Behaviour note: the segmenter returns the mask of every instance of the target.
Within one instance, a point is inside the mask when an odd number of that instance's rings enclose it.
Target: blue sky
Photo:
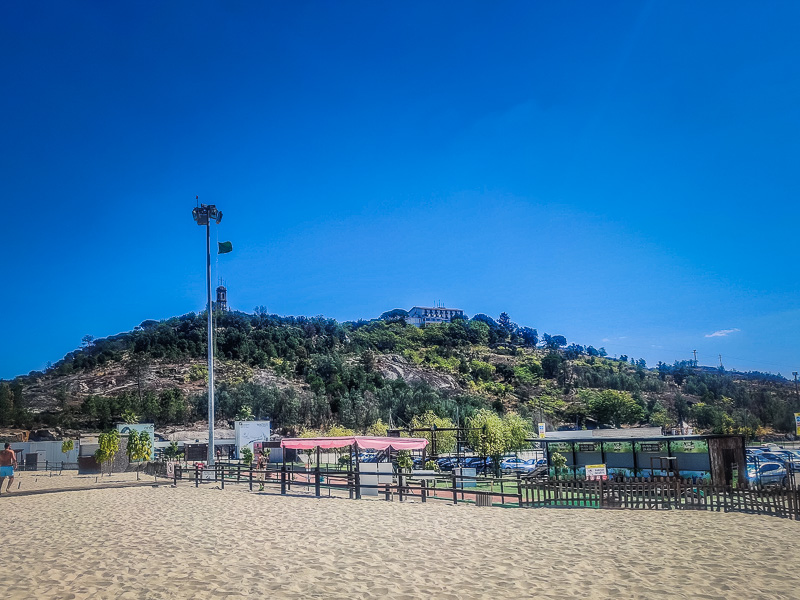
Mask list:
[[[28,2],[5,6],[0,24],[0,73],[6,92],[0,96],[0,178],[4,231],[0,377],[9,378],[57,361],[87,334],[102,337],[131,329],[143,321],[203,310],[205,233],[190,219],[196,196],[223,209],[224,221],[211,234],[235,245],[215,266],[228,285],[230,305],[247,313],[262,304],[276,314],[319,315],[345,320],[376,317],[387,309],[435,303],[496,316],[505,310],[517,323],[654,363],[689,358],[696,348],[700,363],[744,370],[800,371],[797,240],[800,127],[800,8],[796,3],[690,2],[409,2],[175,3]]]

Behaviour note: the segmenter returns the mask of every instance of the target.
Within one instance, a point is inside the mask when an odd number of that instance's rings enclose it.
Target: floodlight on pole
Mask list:
[[[212,315],[213,309],[211,291],[211,264],[210,241],[210,222],[212,218],[218,225],[222,219],[222,212],[217,209],[215,205],[200,204],[192,210],[193,218],[199,226],[205,225],[207,230],[207,301],[208,323],[208,413],[209,435],[207,461],[209,466],[213,466],[215,462],[214,447],[214,381],[213,358],[213,334]]]

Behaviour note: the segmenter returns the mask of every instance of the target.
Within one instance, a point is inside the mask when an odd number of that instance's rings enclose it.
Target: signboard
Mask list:
[[[565,452],[572,453],[572,444],[569,442],[553,442],[548,444],[548,449],[550,453],[554,452],[565,453]]]
[[[545,438],[546,428],[545,423],[538,423],[538,437],[541,438]],[[798,415],[799,420],[798,421],[798,428],[800,428],[800,415]]]
[[[661,453],[666,452],[666,442],[654,441],[652,442],[636,442],[636,448],[637,452],[648,453]]]
[[[796,428],[796,435],[800,435],[800,413],[795,413],[794,416],[795,416]]]
[[[130,434],[132,430],[140,433],[143,431],[149,435],[151,447],[151,451],[150,460],[153,460],[154,456],[154,443],[155,439],[154,434],[154,424],[150,423],[143,423],[145,424],[138,423],[134,424],[125,423],[117,425],[117,429],[120,435]]]
[[[590,442],[579,442],[577,450],[580,452],[595,452],[600,451],[600,443]]]
[[[607,470],[605,464],[598,464],[594,465],[586,465],[585,469],[585,473],[586,479],[600,479],[604,480],[607,479]]]
[[[271,433],[270,426],[270,421],[235,421],[234,427],[235,433],[235,441],[237,457],[241,457],[241,451],[245,446],[255,453],[254,448],[254,442],[264,442],[269,441]]]
[[[708,444],[706,440],[677,440],[670,443],[672,453],[708,453]]]
[[[736,489],[738,486],[739,472],[738,465],[734,464],[732,468],[732,488]]]
[[[607,453],[631,453],[633,450],[633,446],[632,442],[626,442],[603,442],[603,450]]]

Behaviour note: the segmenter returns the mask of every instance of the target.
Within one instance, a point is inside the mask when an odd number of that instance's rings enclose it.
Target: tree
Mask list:
[[[235,415],[234,420],[239,421],[253,421],[254,418],[251,407],[248,405],[243,405]]]
[[[410,452],[406,450],[402,450],[397,453],[397,457],[396,461],[397,463],[398,471],[402,473],[410,473],[413,468],[413,460]]]
[[[557,452],[553,452],[550,456],[550,462],[553,468],[555,477],[558,478],[566,469],[567,459],[561,453]]]
[[[470,366],[473,376],[478,380],[483,380],[487,381],[492,379],[496,369],[493,365],[482,361],[475,360],[471,362]]]
[[[436,415],[433,411],[427,411],[420,416],[414,416],[411,421],[411,429],[417,429],[430,430],[428,431],[415,432],[415,436],[427,438],[429,445],[429,451],[431,455],[436,455],[449,453],[455,451],[457,439],[455,431],[440,431],[443,429],[454,429],[455,425],[450,419]]]
[[[251,465],[254,457],[252,449],[248,446],[243,446],[240,451],[241,457],[244,461],[245,465]]]
[[[519,329],[519,335],[523,341],[526,346],[535,347],[538,343],[538,333],[536,329],[532,329],[528,327],[523,327]]]
[[[410,314],[406,311],[400,308],[387,311],[380,315],[380,319],[384,321],[391,322],[400,322],[405,323],[407,318]]]
[[[567,345],[567,341],[565,337],[561,335],[555,335],[550,338],[553,348],[559,348],[563,347]]]
[[[177,441],[173,440],[168,447],[164,450],[164,454],[167,458],[171,459],[175,459],[181,454],[179,448]]]
[[[611,424],[618,428],[623,424],[634,424],[644,419],[644,410],[632,397],[629,392],[614,390],[604,390],[604,391],[592,394],[588,399],[587,406],[590,415],[600,424]]]
[[[109,475],[113,466],[113,460],[119,450],[120,444],[120,436],[117,430],[112,430],[107,433],[101,433],[98,437],[99,448],[95,453],[95,459],[100,465],[102,474],[102,465],[107,462],[110,463],[109,468]]]
[[[66,454],[74,449],[74,441],[71,439],[67,439],[62,442],[61,452],[65,454]]]
[[[516,328],[516,324],[512,322],[507,312],[502,312],[498,318],[497,323],[504,332],[509,335],[514,332]]]
[[[0,425],[4,426],[9,425],[12,421],[14,413],[14,398],[9,384],[5,382],[0,382]]]
[[[367,434],[371,436],[378,437],[383,437],[387,436],[388,432],[388,427],[380,418],[367,429]]]
[[[531,426],[529,422],[513,412],[508,412],[503,417],[503,421],[505,445],[505,451],[517,452],[529,447],[528,439],[531,435]]]
[[[123,423],[130,424],[135,424],[139,423],[139,418],[137,414],[130,409],[126,409],[121,415],[121,419]]]
[[[151,458],[152,449],[152,445],[149,434],[145,431],[141,431],[131,430],[128,436],[128,442],[126,450],[126,454],[130,462],[138,462],[137,471],[137,481],[139,477],[139,470],[142,460],[147,460]]]
[[[186,406],[182,391],[177,388],[163,390],[159,396],[159,416],[162,423],[173,423],[184,419],[186,410]]]
[[[500,462],[505,451],[505,429],[502,419],[494,411],[487,409],[481,409],[471,417],[467,419],[468,435],[468,441],[472,448],[481,455],[491,457],[495,468],[495,473],[499,475]]]
[[[468,331],[467,329],[469,343],[480,345],[485,345],[489,343],[490,326],[486,323],[482,321],[473,319],[469,322]]]
[[[95,337],[91,335],[86,335],[82,337],[81,341],[83,346],[88,347],[92,346],[93,343],[95,339]]]
[[[558,374],[559,369],[563,361],[562,357],[557,353],[552,352],[541,359],[542,375],[548,379],[554,379]]]

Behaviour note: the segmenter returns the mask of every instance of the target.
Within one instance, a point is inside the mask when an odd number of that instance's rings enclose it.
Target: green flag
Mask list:
[[[229,240],[225,242],[218,242],[218,254],[228,253],[232,251],[232,244]]]

